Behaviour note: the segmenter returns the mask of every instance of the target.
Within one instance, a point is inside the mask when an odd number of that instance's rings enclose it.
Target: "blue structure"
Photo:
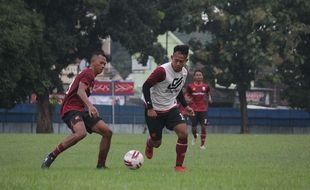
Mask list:
[[[303,131],[310,132],[310,120],[309,113],[301,110],[273,110],[253,109],[249,109],[248,111],[250,132],[252,127],[256,127],[255,132],[259,127],[261,128],[268,127],[268,130],[263,130],[267,133],[275,128],[299,128],[299,133],[303,133]],[[0,109],[0,121],[3,127],[7,123],[31,123],[31,125],[35,125],[37,121],[37,112],[36,105],[32,104],[21,104],[9,110]],[[240,127],[241,123],[239,109],[233,108],[213,108],[211,107],[208,114],[209,118],[209,126],[220,126],[223,128],[228,128],[232,126]],[[115,124],[145,125],[144,114],[144,107],[140,106],[115,106]],[[112,106],[97,105],[98,111],[105,122],[111,124],[112,122]],[[60,106],[56,106],[53,117],[53,123],[63,123],[59,115]],[[221,129],[216,131],[222,131]]]

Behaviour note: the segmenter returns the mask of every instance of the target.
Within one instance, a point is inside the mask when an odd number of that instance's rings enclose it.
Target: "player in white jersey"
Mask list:
[[[189,47],[186,45],[178,45],[174,47],[174,52],[171,58],[172,61],[164,64],[156,68],[148,78],[143,85],[143,94],[146,107],[145,116],[150,136],[147,140],[145,154],[148,159],[151,159],[153,155],[153,147],[157,148],[161,145],[162,133],[163,128],[165,127],[170,130],[174,130],[178,137],[176,145],[176,155],[177,153],[175,171],[182,172],[187,171],[183,164],[188,145],[187,140],[188,135],[186,122],[183,116],[179,111],[177,104],[177,100],[184,106],[189,115],[193,115],[194,113],[192,109],[187,104],[184,98],[182,90],[188,73],[187,69],[184,67],[188,59],[188,55]]]

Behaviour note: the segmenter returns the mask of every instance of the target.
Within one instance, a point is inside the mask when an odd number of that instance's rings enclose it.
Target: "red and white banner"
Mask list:
[[[247,102],[251,104],[258,105],[270,105],[270,92],[258,91],[247,91],[246,94]]]
[[[132,82],[120,81],[116,81],[115,83],[114,81],[115,91],[115,95],[134,95],[134,83]]]
[[[95,81],[94,88],[93,86],[92,94],[101,95],[112,95],[113,86],[111,85],[114,85],[114,95],[134,95],[134,82],[122,81]]]
[[[95,83],[92,90],[92,94],[108,95],[111,95],[112,93],[112,82],[101,82],[95,81]]]

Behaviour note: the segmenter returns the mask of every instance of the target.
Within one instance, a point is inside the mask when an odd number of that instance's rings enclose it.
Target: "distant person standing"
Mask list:
[[[174,130],[178,137],[176,145],[176,160],[175,171],[180,172],[186,171],[186,167],[183,166],[183,163],[188,144],[187,142],[188,134],[185,119],[182,114],[180,114],[178,107],[177,100],[184,106],[185,110],[189,115],[193,115],[193,110],[188,105],[184,98],[182,91],[188,72],[185,66],[188,60],[188,55],[189,47],[185,45],[178,45],[174,47],[173,55],[171,57],[172,61],[157,67],[147,79],[143,85],[143,95],[146,107],[145,112],[145,117],[150,136],[147,140],[146,145],[145,154],[148,159],[152,159],[153,155],[153,147],[157,148],[160,147],[162,138],[162,131],[165,127],[170,130]]]
[[[196,142],[197,138],[197,127],[198,123],[200,124],[201,128],[201,143],[200,148],[205,150],[206,146],[205,145],[207,132],[206,131],[207,126],[208,122],[207,118],[208,116],[208,104],[212,102],[212,98],[211,98],[209,85],[205,83],[203,83],[203,74],[201,70],[195,70],[194,75],[194,82],[190,84],[187,85],[186,92],[189,98],[188,97],[190,108],[191,106],[195,113],[195,115],[190,117],[192,125],[192,133],[194,138],[192,140],[192,144],[193,146]]]
[[[72,134],[68,135],[52,152],[47,155],[43,162],[41,166],[42,169],[48,169],[54,161],[58,155],[70,147],[74,145],[87,136],[87,132],[90,133],[94,132],[102,136],[101,141],[99,147],[99,152],[97,166],[98,169],[102,169],[106,168],[106,160],[110,147],[112,132],[110,128],[106,124],[99,116],[99,112],[89,100],[88,98],[92,91],[94,84],[94,80],[96,76],[102,72],[107,62],[105,56],[103,52],[95,52],[91,57],[90,64],[90,68],[85,69],[81,73],[77,75],[73,82],[71,84],[67,92],[62,105],[60,114],[62,119],[72,131]]]

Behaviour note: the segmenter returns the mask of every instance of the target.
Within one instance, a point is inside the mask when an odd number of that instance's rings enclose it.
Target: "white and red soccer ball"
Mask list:
[[[141,152],[137,150],[131,150],[127,152],[124,157],[124,163],[129,169],[133,169],[134,170],[138,169],[143,165],[144,159],[144,158]]]

